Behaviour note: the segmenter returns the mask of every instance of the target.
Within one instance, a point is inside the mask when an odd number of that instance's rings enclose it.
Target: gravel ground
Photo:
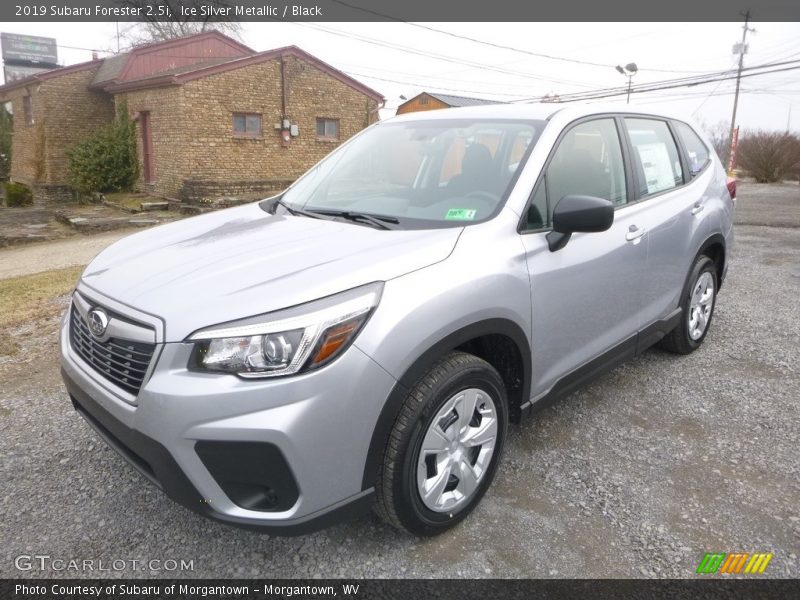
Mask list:
[[[13,559],[20,554],[44,554],[58,559],[131,560],[194,560],[194,570],[180,573],[148,570],[103,572],[102,576],[294,577],[691,577],[705,551],[766,551],[775,555],[764,576],[798,578],[800,537],[800,407],[800,321],[797,308],[800,291],[800,229],[738,225],[736,251],[706,344],[690,357],[678,357],[654,350],[606,375],[587,388],[512,429],[505,457],[494,485],[472,516],[456,529],[434,539],[420,540],[399,534],[373,517],[300,538],[276,538],[231,528],[201,518],[169,501],[100,441],[73,411],[58,378],[54,347],[56,322],[48,330],[28,339],[20,358],[0,364],[0,547],[0,577],[40,576],[39,570],[19,572]],[[48,571],[48,576],[98,576],[98,572]]]
[[[800,227],[800,183],[794,182],[775,184],[756,184],[748,182],[738,182],[737,187],[738,200],[736,210],[736,222],[744,224],[795,228]]]

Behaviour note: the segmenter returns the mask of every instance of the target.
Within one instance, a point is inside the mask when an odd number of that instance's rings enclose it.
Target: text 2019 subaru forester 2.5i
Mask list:
[[[685,355],[698,348],[707,334],[733,240],[732,217],[734,192],[716,155],[696,129],[677,118],[615,106],[603,108],[544,104],[465,108],[408,115],[377,124],[348,141],[275,198],[177,222],[126,237],[100,254],[82,274],[61,331],[62,374],[75,407],[108,443],[175,501],[221,521],[285,534],[310,531],[371,506],[391,524],[419,535],[437,534],[463,519],[478,504],[497,468],[509,424],[655,343]]]

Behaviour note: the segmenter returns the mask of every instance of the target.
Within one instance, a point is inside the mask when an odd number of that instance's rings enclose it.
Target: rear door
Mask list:
[[[532,397],[538,398],[570,373],[613,349],[633,354],[637,329],[641,325],[642,283],[646,268],[646,237],[643,232],[643,207],[628,204],[631,179],[624,166],[624,147],[621,143],[617,123],[612,116],[579,121],[564,132],[551,155],[531,197],[521,238],[525,248],[531,283],[533,362],[533,378]],[[608,199],[616,205],[614,224],[608,231],[597,233],[575,233],[564,248],[551,253],[545,236],[550,229],[553,209],[561,198],[571,194],[591,195]]]
[[[647,209],[643,215],[643,223],[647,231],[647,268],[642,284],[643,328],[665,318],[678,306],[680,294],[695,251],[691,244],[694,228],[703,225],[699,217],[703,210],[704,200],[698,186],[688,185],[691,177],[686,163],[679,150],[679,143],[669,121],[653,117],[637,116],[621,118],[624,132],[630,144],[630,155],[635,184],[635,201]]]

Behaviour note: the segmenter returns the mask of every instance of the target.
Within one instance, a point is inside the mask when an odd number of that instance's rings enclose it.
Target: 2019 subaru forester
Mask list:
[[[172,498],[194,510],[229,523],[283,533],[307,532],[373,505],[389,523],[419,535],[437,534],[465,518],[488,489],[500,459],[509,424],[655,343],[687,355],[705,340],[733,241],[733,200],[722,165],[698,130],[677,117],[630,108],[543,104],[490,106],[411,114],[379,123],[346,142],[277,197],[169,224],[127,237],[101,253],[83,272],[62,326],[62,374],[75,407],[113,447]]]

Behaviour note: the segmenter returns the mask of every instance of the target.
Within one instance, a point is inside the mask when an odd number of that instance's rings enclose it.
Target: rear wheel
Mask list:
[[[695,263],[689,277],[690,284],[684,294],[680,306],[682,310],[680,323],[672,332],[663,338],[660,345],[666,350],[681,354],[689,354],[701,345],[707,334],[712,320],[718,286],[716,264],[707,256],[701,255]]]
[[[493,367],[481,359],[465,353],[454,352],[440,359],[414,386],[405,401],[390,436],[376,487],[376,510],[383,519],[396,527],[417,535],[434,535],[444,531],[464,519],[477,504],[491,483],[501,455],[507,429],[508,413],[506,394],[501,378]]]

